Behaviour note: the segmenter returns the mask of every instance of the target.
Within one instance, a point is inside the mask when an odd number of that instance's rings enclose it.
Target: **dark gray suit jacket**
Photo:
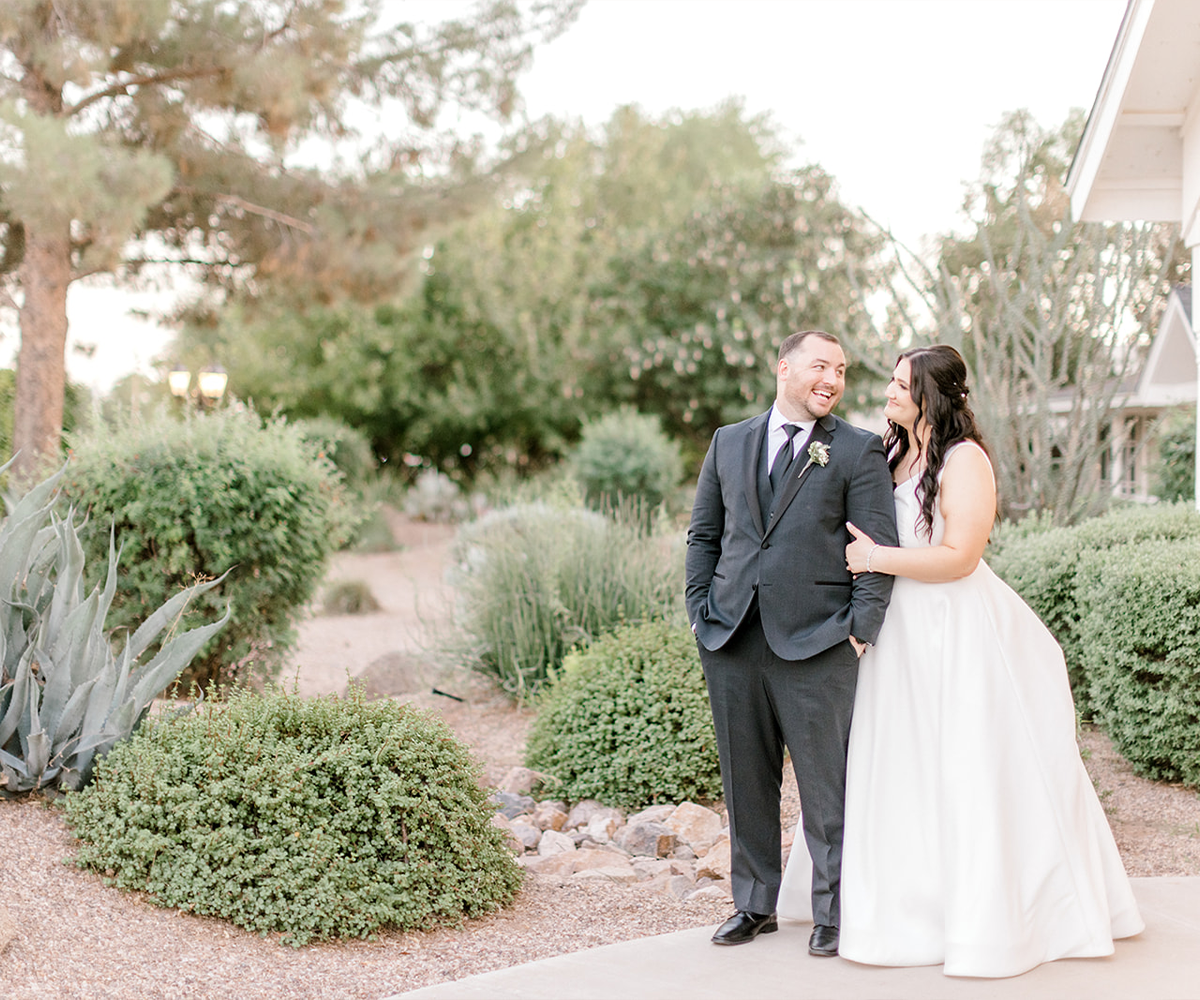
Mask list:
[[[897,545],[892,483],[880,437],[830,415],[817,422],[810,439],[828,445],[829,464],[805,466],[807,446],[801,448],[786,485],[781,487],[770,522],[765,524],[760,501],[761,462],[770,412],[716,430],[699,476],[689,532],[686,562],[686,607],[699,641],[709,650],[722,648],[747,615],[757,594],[764,634],[772,650],[783,659],[805,660],[851,637],[874,643],[890,599],[893,577],[861,573],[856,580],[846,568],[845,548],[852,538],[844,525],[849,520],[882,545]]]

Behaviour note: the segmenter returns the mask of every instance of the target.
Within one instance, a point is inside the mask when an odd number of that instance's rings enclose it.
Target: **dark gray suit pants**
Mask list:
[[[737,909],[761,913],[774,913],[781,879],[780,800],[784,747],[790,752],[800,795],[806,841],[813,861],[812,905],[815,924],[840,926],[839,894],[847,749],[858,669],[857,654],[847,641],[804,661],[779,659],[768,647],[756,608],[721,650],[699,647],[712,707],[730,827],[733,899]]]

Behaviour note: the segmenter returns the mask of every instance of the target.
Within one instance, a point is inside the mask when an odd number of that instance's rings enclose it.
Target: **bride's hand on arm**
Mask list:
[[[847,527],[854,539],[846,547],[846,556],[847,568],[855,575],[868,572],[868,560],[872,561],[872,569],[878,569],[873,565],[874,561],[872,551],[880,548],[871,537],[848,521]]]
[[[995,487],[990,464],[982,451],[975,447],[962,447],[955,451],[943,470],[938,500],[945,527],[941,543],[935,546],[910,548],[879,546],[851,524],[847,526],[855,538],[847,548],[847,563],[853,573],[866,572],[869,554],[871,571],[929,582],[947,582],[963,578],[974,572],[983,555],[995,517],[996,507]]]

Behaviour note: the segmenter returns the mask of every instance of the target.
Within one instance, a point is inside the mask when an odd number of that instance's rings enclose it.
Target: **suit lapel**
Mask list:
[[[744,454],[743,479],[745,492],[754,526],[761,537],[764,533],[758,486],[758,475],[760,458],[768,425],[769,410],[748,427],[749,442]]]
[[[805,445],[796,457],[793,470],[789,470],[789,477],[775,508],[775,514],[767,528],[765,534],[769,534],[810,476],[822,467],[810,462],[807,454],[808,446],[814,442],[830,445],[836,425],[836,420],[831,414],[816,423]]]

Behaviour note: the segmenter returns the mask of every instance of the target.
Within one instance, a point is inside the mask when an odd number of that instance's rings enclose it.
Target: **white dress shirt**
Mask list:
[[[785,423],[796,423],[801,429],[792,437],[792,454],[794,459],[797,449],[802,447],[809,437],[816,421],[799,422],[795,421],[788,421],[778,409],[773,405],[769,418],[768,429],[768,447],[772,462],[775,456],[787,438],[787,433],[784,429]]]

